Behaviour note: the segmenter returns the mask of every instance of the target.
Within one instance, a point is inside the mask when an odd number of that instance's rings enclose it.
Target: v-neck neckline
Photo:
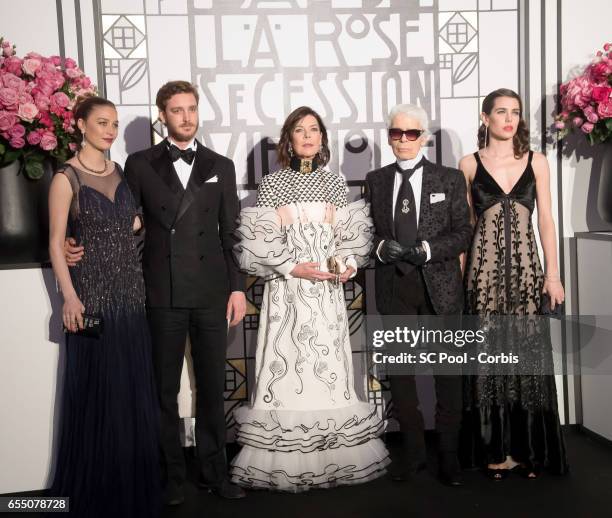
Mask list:
[[[480,156],[479,152],[476,152],[477,160],[483,171],[489,176],[501,193],[506,196],[510,196],[521,181],[529,168],[530,164],[530,157],[528,156],[527,163],[523,171],[511,188],[507,193],[501,186],[498,182],[487,169],[482,161],[482,157]],[[531,153],[531,151],[528,152]]]
[[[112,204],[115,205],[118,189],[125,179],[120,175],[120,178],[113,192],[113,198],[111,198],[105,194],[100,190],[86,183],[82,183],[79,179],[79,190],[85,187],[97,193],[103,197],[107,200]],[[116,163],[113,168],[109,173],[101,175],[97,175],[86,171],[67,162],[67,164],[75,170],[77,174],[82,173],[92,177],[103,178],[109,177],[118,172]]]
[[[107,200],[113,205],[117,204],[116,203],[116,199],[118,190],[121,185],[124,181],[122,178],[116,186],[113,193],[113,197],[112,199],[101,191],[89,185],[85,184],[81,184],[80,189],[80,190],[84,187],[85,187],[97,193]]]

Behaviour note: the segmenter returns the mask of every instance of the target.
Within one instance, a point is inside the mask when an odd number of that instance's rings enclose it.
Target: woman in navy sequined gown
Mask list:
[[[113,103],[101,98],[89,97],[75,107],[75,119],[83,136],[83,148],[56,172],[50,191],[50,252],[54,271],[64,297],[63,318],[65,327],[73,331],[82,326],[82,312],[103,316],[104,329],[101,338],[91,338],[67,333],[65,374],[63,388],[56,470],[51,495],[70,497],[70,515],[82,517],[154,517],[159,515],[160,507],[158,444],[158,411],[145,306],[144,284],[135,235],[141,224],[133,198],[119,166],[104,158],[104,151],[109,149],[117,134],[117,114]],[[72,235],[87,251],[77,265],[69,269],[64,256],[64,237],[69,223]]]
[[[479,151],[462,159],[459,165],[469,185],[469,201],[475,216],[475,234],[465,268],[466,296],[466,313],[486,320],[489,327],[486,347],[519,354],[519,362],[515,370],[508,369],[503,375],[487,374],[488,367],[482,367],[480,375],[465,377],[464,392],[465,407],[460,452],[463,466],[482,466],[493,481],[503,480],[512,470],[534,479],[543,467],[556,474],[564,474],[568,468],[558,412],[549,325],[546,319],[539,317],[545,296],[549,298],[552,306],[563,303],[564,293],[558,270],[555,224],[552,217],[549,168],[545,156],[529,150],[529,133],[522,117],[522,104],[519,96],[511,90],[501,89],[488,94],[483,103],[483,122],[478,135]],[[542,270],[531,216],[537,204],[538,228],[545,259],[546,275]]]

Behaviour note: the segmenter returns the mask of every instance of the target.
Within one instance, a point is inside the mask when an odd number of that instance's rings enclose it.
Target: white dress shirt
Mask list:
[[[415,207],[417,226],[418,227],[420,211],[423,171],[422,166],[414,171],[409,180],[414,194],[415,202]],[[403,181],[403,177],[400,171],[395,172],[392,203],[392,217],[394,221],[397,198]],[[410,169],[420,162],[424,155],[422,148],[414,158],[406,160],[397,160],[398,167],[403,170]],[[422,241],[422,243],[427,255],[427,262],[431,257],[430,247],[426,241]],[[382,240],[378,245],[376,254],[383,263],[379,253],[384,240]]]
[[[173,162],[174,168],[184,188],[186,189],[195,161],[195,159],[190,165],[181,158],[179,158]],[[185,149],[188,149],[190,146],[195,152],[197,149],[197,144],[194,137]],[[173,144],[182,149],[171,137],[167,137],[170,144]]]

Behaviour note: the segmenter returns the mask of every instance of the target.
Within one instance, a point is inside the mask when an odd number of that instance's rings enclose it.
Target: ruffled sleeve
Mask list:
[[[238,262],[240,269],[248,274],[269,279],[281,275],[287,278],[291,278],[290,273],[296,265],[293,251],[281,226],[281,220],[276,210],[276,198],[274,190],[270,184],[269,177],[264,177],[261,182],[258,191],[256,206],[241,210],[239,225],[236,231],[239,242],[234,248],[234,253]]]
[[[233,247],[240,269],[251,275],[268,278],[280,275],[291,278],[289,274],[297,264],[293,262],[293,252],[288,246],[286,235],[281,231],[280,218],[274,209],[267,207],[254,207],[243,209],[240,214],[240,223],[236,232],[240,242]]]
[[[356,268],[365,266],[369,263],[370,252],[373,246],[374,230],[373,220],[370,216],[370,204],[362,199],[337,209],[334,230],[336,249],[336,255],[342,258],[347,265]]]

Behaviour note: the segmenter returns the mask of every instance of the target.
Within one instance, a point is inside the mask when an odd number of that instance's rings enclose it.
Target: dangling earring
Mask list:
[[[293,157],[294,154],[293,149],[291,143],[289,143],[288,148],[288,152],[290,157]]]
[[[486,148],[488,144],[488,125],[485,125],[485,136],[484,147]]]
[[[81,143],[81,149],[84,149],[86,145],[85,131],[84,133],[83,131],[82,135],[83,137]]]

